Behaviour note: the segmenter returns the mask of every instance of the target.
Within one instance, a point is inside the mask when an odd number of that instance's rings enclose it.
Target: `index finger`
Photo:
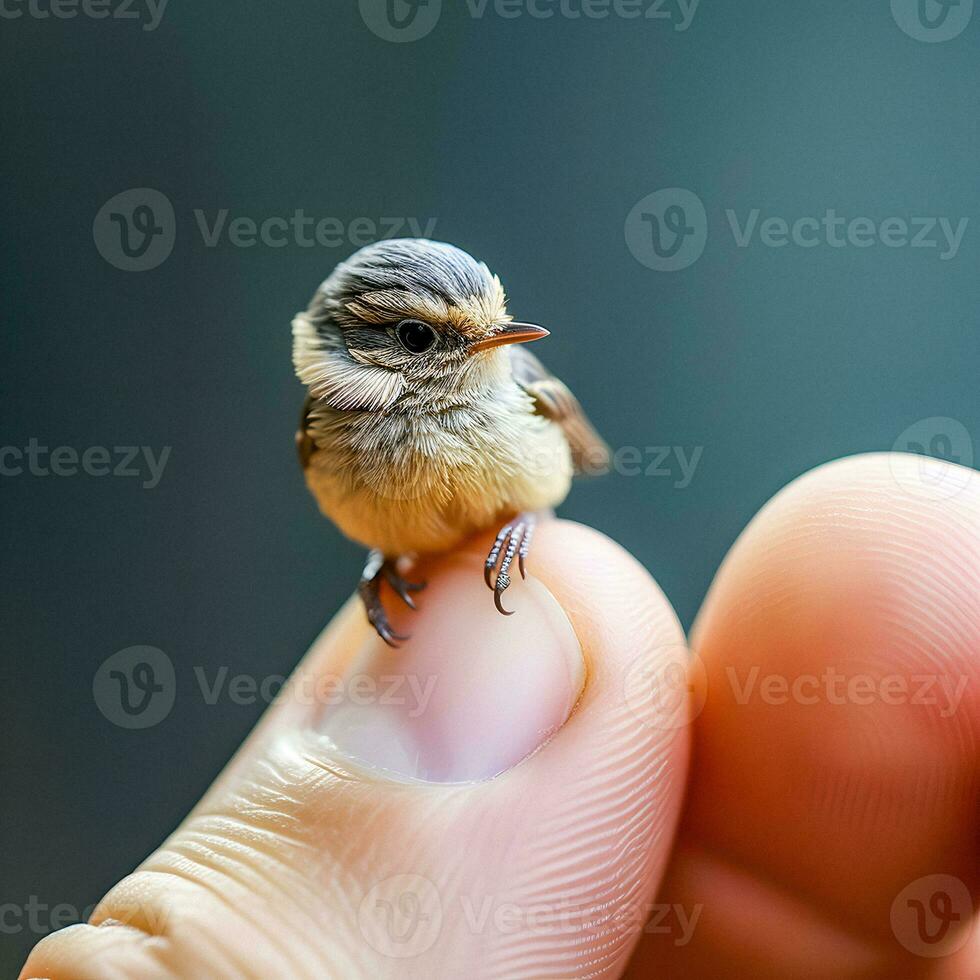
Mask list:
[[[691,941],[679,945],[677,931],[646,937],[635,975],[717,976],[719,971],[757,977],[852,976],[976,975],[978,958],[968,939],[980,878],[977,823],[980,714],[980,475],[921,457],[876,455],[847,459],[821,468],[785,489],[756,517],[729,554],[705,602],[692,642],[704,668],[704,708],[694,724],[694,760],[680,847],[659,902],[701,912]]]

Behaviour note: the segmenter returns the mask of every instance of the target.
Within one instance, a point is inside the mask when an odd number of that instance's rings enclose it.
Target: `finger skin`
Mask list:
[[[273,708],[188,819],[140,868],[113,889],[87,925],[55,934],[35,948],[21,976],[63,978],[146,976],[435,977],[616,977],[621,975],[668,859],[686,775],[689,730],[635,685],[636,672],[683,671],[687,655],[682,632],[671,607],[643,569],[624,551],[594,531],[561,521],[541,525],[527,568],[556,597],[576,632],[586,661],[587,677],[580,699],[564,726],[528,759],[493,780],[467,785],[396,783],[365,772],[332,754],[312,729],[310,706],[285,698]],[[337,670],[368,635],[361,609],[349,603],[314,646],[296,675]],[[397,915],[422,910],[401,936],[379,936],[363,922],[378,909]],[[472,543],[473,584],[490,610],[489,630],[498,621],[480,571],[490,539]],[[422,570],[430,583],[425,595],[439,595],[442,564]],[[520,610],[522,584],[515,582],[510,603]],[[127,925],[103,926],[108,917]]]
[[[676,932],[646,935],[628,976],[875,977],[980,977],[976,943],[968,942],[969,908],[959,907],[962,948],[933,959],[911,953],[909,924],[893,924],[893,903],[903,912],[903,890],[940,873],[963,882],[976,908],[980,876],[978,787],[980,727],[980,477],[961,472],[963,489],[953,495],[916,491],[917,472],[941,474],[943,464],[912,457],[875,455],[848,459],[820,468],[785,489],[754,519],[724,562],[699,617],[691,646],[704,666],[703,709],[694,724],[692,775],[679,846],[658,901],[703,910],[693,937],[682,945]]]

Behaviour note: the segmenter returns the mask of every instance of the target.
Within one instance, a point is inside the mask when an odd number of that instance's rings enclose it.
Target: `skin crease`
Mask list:
[[[579,639],[588,671],[580,699],[566,724],[531,757],[496,779],[474,785],[405,787],[344,769],[305,739],[305,707],[288,702],[274,706],[183,827],[105,900],[92,925],[71,927],[40,942],[21,977],[333,976],[740,977],[968,978],[980,975],[980,931],[968,915],[957,929],[973,934],[954,954],[932,961],[907,953],[892,931],[888,910],[905,886],[926,875],[945,873],[961,879],[977,904],[980,886],[978,817],[980,754],[980,477],[964,472],[960,491],[943,499],[914,489],[947,463],[879,454],[832,463],[791,484],[751,522],[720,569],[693,631],[691,725],[664,726],[648,700],[625,697],[637,659],[657,671],[679,666],[682,637],[666,599],[631,558],[596,532],[560,522],[544,525],[529,568],[562,605]],[[355,907],[378,875],[404,865],[405,855],[442,889],[445,908],[474,881],[506,895],[567,898],[593,913],[574,934],[545,929],[468,933],[448,918],[441,941],[418,959],[393,960],[376,955],[357,928]],[[735,697],[756,665],[764,675],[819,675],[825,670],[909,678],[924,673],[967,679],[957,706],[901,703]],[[318,672],[349,659],[367,633],[361,618],[349,604],[298,670]],[[671,912],[644,925],[638,912],[655,901]],[[478,558],[488,542],[480,538],[467,547]],[[441,565],[426,570],[438,588]],[[129,925],[98,925],[114,915]],[[610,903],[627,914],[606,916]]]

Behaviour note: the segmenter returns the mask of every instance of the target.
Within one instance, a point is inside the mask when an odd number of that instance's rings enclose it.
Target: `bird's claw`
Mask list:
[[[381,570],[386,580],[392,589],[410,609],[416,610],[417,606],[411,594],[426,589],[427,582],[414,583],[401,576],[396,569],[394,563],[384,562]]]
[[[509,611],[504,608],[502,604],[502,593],[511,585],[509,577],[505,572],[498,575],[494,588],[494,602],[497,609],[500,613],[506,616],[514,615],[514,611]]]
[[[518,566],[522,579],[526,578],[525,562],[529,551],[535,525],[535,518],[531,515],[522,515],[514,521],[508,524],[499,532],[485,562],[484,578],[487,585],[494,593],[494,603],[500,613],[508,616],[514,613],[504,608],[501,601],[503,593],[511,584],[510,569],[516,555],[518,562]]]

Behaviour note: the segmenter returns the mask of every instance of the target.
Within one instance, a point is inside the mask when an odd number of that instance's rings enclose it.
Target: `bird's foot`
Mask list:
[[[411,594],[425,589],[426,583],[414,583],[407,580],[400,575],[393,560],[387,559],[378,551],[372,551],[369,555],[358,586],[358,592],[364,605],[368,620],[384,642],[394,648],[398,648],[398,641],[408,640],[408,636],[396,633],[392,628],[382,602],[380,592],[381,579],[384,579],[409,608],[416,610],[416,605]]]
[[[508,616],[514,614],[502,606],[501,600],[503,592],[511,585],[510,569],[516,554],[519,570],[522,578],[526,578],[525,563],[530,547],[536,522],[535,516],[531,514],[521,514],[501,530],[497,536],[485,562],[485,582],[494,593],[494,602],[499,612]]]

